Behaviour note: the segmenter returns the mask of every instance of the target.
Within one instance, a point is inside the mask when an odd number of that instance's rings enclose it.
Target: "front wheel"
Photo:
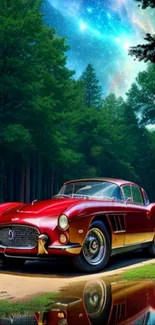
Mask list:
[[[75,257],[74,256],[73,263],[74,265],[78,270],[91,273],[96,272],[102,270],[107,263],[109,259],[111,251],[111,246],[110,237],[107,229],[105,225],[100,221],[96,221],[91,224],[83,244],[83,246],[80,254]]]
[[[111,294],[111,285],[101,280],[93,280],[89,282],[85,286],[84,290],[83,299],[86,310],[92,325],[94,325],[107,324],[110,313],[112,297]]]

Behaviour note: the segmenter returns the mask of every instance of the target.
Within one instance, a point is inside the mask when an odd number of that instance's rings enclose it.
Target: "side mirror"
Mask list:
[[[132,197],[128,197],[126,200],[126,203],[131,202],[133,202]]]

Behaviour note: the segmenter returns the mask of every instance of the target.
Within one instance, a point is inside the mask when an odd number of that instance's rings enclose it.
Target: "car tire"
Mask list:
[[[83,272],[90,273],[98,272],[99,271],[103,269],[107,263],[109,259],[111,251],[111,244],[109,232],[103,222],[99,221],[94,221],[90,226],[90,227],[85,238],[81,252],[81,253],[73,258],[73,264],[75,268]]]
[[[24,265],[26,261],[26,260],[18,258],[10,258],[4,257],[2,261],[3,261],[2,263],[3,267],[13,268],[14,269],[18,268],[22,268]]]
[[[84,289],[83,299],[85,308],[87,312],[89,318],[92,325],[96,325],[105,324],[107,323],[109,318],[111,306],[112,297],[111,292],[111,285],[110,283],[106,283],[99,279],[97,280],[93,280],[87,283]]]
[[[153,257],[155,257],[155,235],[154,238],[150,245],[150,246],[147,247],[143,249],[143,253],[148,256]]]

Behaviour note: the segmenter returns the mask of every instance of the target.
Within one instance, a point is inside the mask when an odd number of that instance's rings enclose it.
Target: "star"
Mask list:
[[[82,21],[80,23],[80,29],[81,31],[85,31],[87,28],[88,27],[87,24]]]
[[[107,13],[107,16],[110,20],[112,17],[110,13]]]
[[[93,8],[89,7],[88,9],[87,7],[87,12],[91,14],[93,12]]]

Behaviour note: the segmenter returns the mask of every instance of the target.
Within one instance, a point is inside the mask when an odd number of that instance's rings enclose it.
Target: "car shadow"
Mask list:
[[[76,271],[73,267],[70,259],[61,259],[61,260],[57,259],[50,261],[27,261],[23,268],[5,268],[0,265],[0,273],[7,273],[11,274],[20,275],[40,277],[48,277],[52,278],[57,277],[64,278],[62,277],[69,278],[78,277],[86,275],[87,276],[88,274]],[[137,265],[142,262],[149,261],[153,260],[153,258],[147,257],[140,250],[138,251],[132,252],[115,256],[110,258],[109,262],[103,271],[96,273],[101,274],[104,276],[105,271],[107,276],[108,276],[107,272],[114,271],[118,272],[119,270],[124,268],[128,266]]]

